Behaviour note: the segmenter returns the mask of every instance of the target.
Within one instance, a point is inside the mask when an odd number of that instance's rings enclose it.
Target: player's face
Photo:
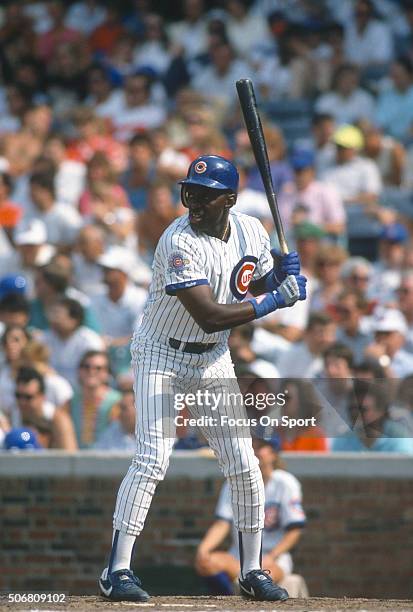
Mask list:
[[[228,193],[217,190],[195,185],[184,186],[182,196],[182,203],[189,211],[189,220],[192,228],[198,231],[212,231],[218,227],[225,221],[226,213],[230,203]]]

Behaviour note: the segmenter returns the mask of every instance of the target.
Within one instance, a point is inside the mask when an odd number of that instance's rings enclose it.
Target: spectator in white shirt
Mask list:
[[[248,11],[248,3],[244,0],[226,0],[225,7],[228,13],[228,17],[226,21],[226,27],[229,40],[237,53],[248,61],[251,59],[251,54],[259,45],[270,44],[270,33],[266,21],[262,15],[252,14]]]
[[[370,0],[358,0],[355,5],[354,18],[346,27],[345,40],[345,50],[348,60],[364,67],[390,63],[394,54],[392,34],[389,26],[374,17],[374,3]]]
[[[317,176],[321,176],[324,171],[333,165],[335,160],[336,148],[332,140],[333,135],[335,131],[335,120],[332,114],[324,113],[316,113],[313,118],[312,123],[312,142],[315,154],[315,164]]]
[[[93,107],[93,111],[95,115],[105,117],[108,111],[110,113],[112,107],[121,99],[122,93],[120,89],[113,89],[111,81],[107,70],[99,64],[93,64],[89,69],[87,75],[87,91],[88,95],[85,101],[86,105]]]
[[[53,161],[57,169],[55,176],[55,191],[57,201],[63,204],[67,204],[77,208],[79,198],[85,187],[86,173],[86,165],[79,161],[66,158],[66,148],[64,136],[54,133],[49,135],[45,144],[44,155],[48,158]]]
[[[395,291],[400,284],[403,264],[409,236],[407,228],[402,223],[393,223],[383,227],[380,237],[379,244],[379,259],[373,265],[373,274],[369,292],[370,296],[382,304],[386,304],[394,301],[395,297]]]
[[[192,79],[192,85],[194,89],[202,94],[207,99],[225,108],[227,108],[236,101],[236,89],[233,84],[238,80],[242,78],[252,77],[252,70],[246,62],[237,58],[232,48],[228,42],[222,40],[211,45],[209,51],[211,64],[200,70],[196,73]]]
[[[375,312],[375,316],[373,322],[373,329],[375,336],[375,341],[366,348],[365,354],[367,357],[376,359],[383,368],[386,377],[396,378],[400,379],[413,374],[413,354],[405,348],[408,327],[405,319],[402,313],[398,310],[394,308],[386,308],[378,307]]]
[[[64,297],[57,301],[48,311],[48,316],[50,328],[41,334],[40,339],[50,348],[50,361],[53,368],[74,386],[77,380],[77,372],[80,361],[87,350],[101,350],[105,349],[103,340],[97,333],[83,325],[84,309],[76,300]]]
[[[104,292],[103,275],[103,271],[98,262],[99,257],[103,254],[105,245],[105,238],[103,230],[98,225],[86,225],[80,230],[77,242],[77,251],[72,255],[73,269],[73,277],[75,287],[90,297]]]
[[[142,130],[154,129],[161,126],[166,119],[166,114],[164,108],[158,104],[151,102],[150,97],[151,90],[150,85],[150,80],[149,75],[139,72],[126,78],[124,87],[120,95],[112,96],[108,101],[104,110],[100,106],[99,116],[110,119],[114,128],[114,136],[121,141],[126,141],[132,137],[137,131]]]
[[[26,280],[26,291],[29,298],[34,297],[34,278],[36,269],[50,262],[56,250],[53,246],[47,243],[47,234],[46,227],[43,221],[33,218],[34,219],[23,220],[16,228],[14,234],[14,239],[15,249],[10,254],[0,258],[0,276],[14,273],[23,275]]]
[[[184,56],[186,60],[192,59],[206,51],[207,45],[207,21],[204,14],[204,4],[203,0],[182,0],[183,12],[183,20],[171,24],[167,30],[173,44],[178,48],[183,49]]]
[[[352,125],[344,125],[336,130],[333,136],[333,141],[336,146],[336,164],[322,173],[323,180],[333,183],[346,204],[356,203],[367,204],[375,203],[382,188],[382,183],[379,171],[376,164],[371,159],[367,159],[360,156],[364,141],[361,131]]]
[[[43,221],[46,226],[47,234],[47,242],[60,247],[69,246],[75,242],[78,233],[83,222],[78,212],[71,206],[59,203],[55,199],[55,178],[54,173],[49,172],[39,173],[32,174],[30,181],[30,196],[37,210],[34,216]]]
[[[336,69],[333,77],[332,86],[332,90],[320,96],[316,102],[315,109],[318,113],[327,113],[333,116],[338,124],[354,123],[362,119],[368,119],[373,115],[374,109],[374,101],[372,96],[360,87],[359,71],[356,65],[350,64],[343,64]]]
[[[144,32],[142,42],[134,49],[134,65],[138,67],[150,67],[159,76],[163,76],[166,72],[172,60],[172,55],[168,39],[166,33],[163,19],[159,14],[153,13],[148,13],[143,18]]]
[[[134,285],[131,281],[131,277],[139,264],[133,254],[123,247],[113,246],[97,260],[103,268],[104,280],[107,290],[104,294],[95,296],[92,301],[106,344],[112,358],[118,348],[128,347],[135,322],[141,316],[148,293],[143,289]],[[125,362],[129,362],[129,355],[126,355]],[[116,364],[121,371],[121,364]]]
[[[254,345],[255,327],[252,323],[247,323],[236,328],[232,331],[229,340],[229,346],[232,360],[236,365],[237,375],[247,376],[247,372],[252,373],[259,377],[271,379],[279,378],[279,373],[275,365],[267,360],[257,356]],[[260,340],[258,340],[258,348],[261,349],[265,347],[260,346]]]
[[[323,370],[323,352],[335,341],[336,329],[335,325],[329,315],[319,312],[315,312],[310,315],[303,341],[293,345],[281,355],[277,365],[282,378],[292,377],[313,378],[320,374]]]

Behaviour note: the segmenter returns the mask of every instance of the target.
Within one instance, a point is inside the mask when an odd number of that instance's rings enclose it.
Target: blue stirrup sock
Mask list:
[[[239,550],[240,556],[241,578],[245,577],[250,571],[254,570],[261,569],[262,555],[262,531],[251,533],[239,532]]]
[[[119,531],[120,530],[115,530],[113,536],[112,548],[109,563],[108,574],[123,569],[130,569],[131,560],[133,555],[134,546],[136,541],[136,536],[127,534]]]

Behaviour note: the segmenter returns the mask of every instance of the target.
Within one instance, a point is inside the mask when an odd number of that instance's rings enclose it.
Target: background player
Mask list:
[[[306,279],[300,275],[298,255],[294,253],[272,260],[267,233],[257,219],[231,211],[237,198],[238,172],[231,162],[221,157],[206,155],[193,161],[182,184],[181,200],[189,212],[172,223],[162,236],[155,252],[152,282],[142,322],[135,332],[131,348],[135,369],[135,390],[138,413],[136,454],[119,490],[115,509],[113,543],[108,567],[103,572],[99,582],[102,595],[113,600],[146,601],[149,597],[129,568],[136,537],[141,532],[157,483],[165,477],[175,437],[174,419],[176,415],[173,389],[186,393],[206,381],[215,381],[215,391],[222,391],[224,380],[232,380],[232,390],[238,390],[227,342],[231,327],[262,317],[280,308],[285,308],[306,297]],[[235,525],[239,533],[240,557],[240,585],[243,593],[259,600],[284,600],[289,596],[261,570],[261,534],[264,524],[264,486],[248,430],[219,425],[199,428],[216,454],[220,467],[229,483]],[[204,406],[189,407],[193,416],[211,416],[211,409]],[[241,407],[236,414],[234,405],[227,405],[221,410],[230,416],[247,416]],[[245,299],[249,290],[256,297]]]
[[[265,517],[263,535],[263,567],[270,570],[273,580],[280,582],[292,572],[292,559],[289,551],[297,544],[305,524],[305,516],[302,506],[301,485],[295,477],[284,469],[278,455],[280,443],[276,436],[267,440],[253,439],[253,448],[258,459],[265,487]],[[230,493],[227,482],[222,488],[216,509],[216,519],[209,529],[198,547],[195,564],[197,572],[205,578],[211,593],[218,594],[233,594],[233,581],[240,573],[240,564],[238,550],[238,535],[234,527]],[[231,531],[232,526],[232,544],[228,551],[217,550]]]

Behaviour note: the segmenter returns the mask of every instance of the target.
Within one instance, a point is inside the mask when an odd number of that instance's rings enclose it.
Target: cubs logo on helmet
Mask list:
[[[248,291],[249,286],[258,261],[256,257],[247,255],[238,262],[232,272],[230,280],[230,285],[231,291],[236,298],[240,300],[244,298]]]
[[[204,173],[207,169],[207,165],[206,162],[201,160],[202,161],[199,161],[195,164],[194,169],[196,173],[200,174]]]
[[[230,191],[236,193],[238,189],[239,177],[237,169],[231,161],[217,155],[204,155],[195,159],[189,166],[187,177],[178,183],[182,185],[199,185],[215,189]]]

